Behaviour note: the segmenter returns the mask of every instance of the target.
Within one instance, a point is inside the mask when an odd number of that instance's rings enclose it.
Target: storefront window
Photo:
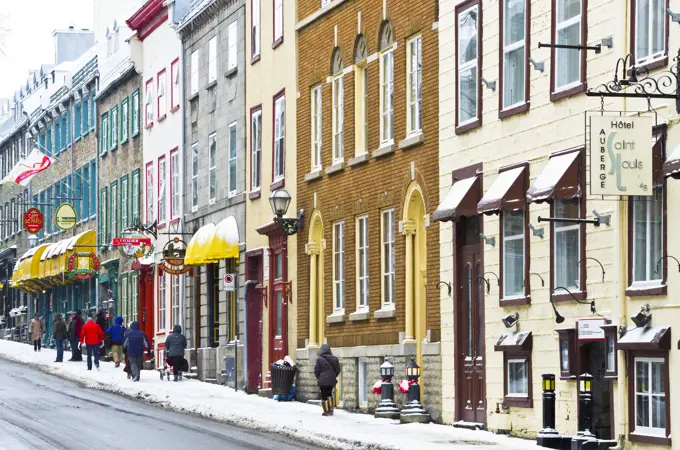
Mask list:
[[[665,436],[666,430],[666,408],[665,377],[665,360],[661,358],[635,358],[635,432],[639,434]]]

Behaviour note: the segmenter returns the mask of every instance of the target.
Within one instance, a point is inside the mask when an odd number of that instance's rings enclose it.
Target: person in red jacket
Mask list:
[[[92,370],[92,357],[94,354],[95,365],[98,371],[99,367],[100,348],[103,347],[105,335],[100,326],[96,324],[92,318],[90,317],[87,322],[83,327],[81,331],[79,348],[81,347],[84,341],[87,349],[87,364],[88,370]]]

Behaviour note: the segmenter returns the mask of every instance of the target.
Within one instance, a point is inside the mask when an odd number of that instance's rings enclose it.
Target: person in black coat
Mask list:
[[[337,378],[340,373],[340,365],[337,357],[333,356],[329,344],[323,344],[320,349],[318,359],[317,357],[315,368],[315,373],[321,393],[322,406],[323,410],[323,416],[333,415],[333,411],[335,406],[335,400],[333,396],[333,390],[337,382]]]

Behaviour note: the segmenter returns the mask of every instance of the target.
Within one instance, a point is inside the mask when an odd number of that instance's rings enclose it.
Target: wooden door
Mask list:
[[[248,257],[247,264],[247,268],[248,280],[252,280],[258,282],[255,284],[248,284],[246,293],[247,299],[246,303],[247,313],[247,355],[248,373],[247,392],[257,392],[262,386],[262,361],[263,345],[262,334],[263,314],[262,281],[263,277],[262,270],[262,254],[257,255]]]
[[[271,287],[269,312],[270,350],[270,364],[286,356],[288,344],[287,338],[288,302],[290,301],[289,288],[287,277],[287,254],[284,239],[277,245],[272,245],[270,255],[270,271]],[[279,240],[272,238],[270,242]]]

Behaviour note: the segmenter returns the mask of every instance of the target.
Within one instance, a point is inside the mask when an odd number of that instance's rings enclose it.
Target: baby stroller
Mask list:
[[[176,376],[174,381],[179,381],[183,380],[182,373],[188,371],[188,363],[185,358],[180,356],[178,357],[171,357],[165,359],[163,368],[159,369],[160,378],[162,381],[165,377],[169,382],[171,373]]]

